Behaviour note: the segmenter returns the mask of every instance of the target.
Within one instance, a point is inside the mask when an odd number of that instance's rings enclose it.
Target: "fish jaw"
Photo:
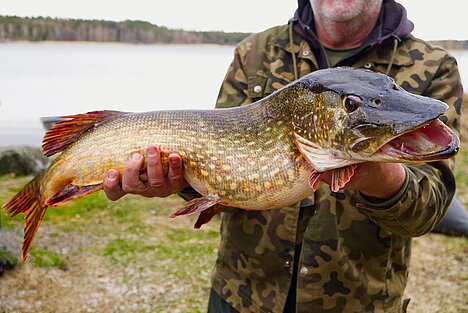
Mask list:
[[[438,119],[435,119],[426,124],[404,133],[394,138],[381,147],[379,150],[370,157],[371,160],[380,161],[408,163],[421,162],[430,162],[448,158],[453,156],[458,152],[460,145],[460,140],[456,134],[442,122]]]
[[[407,131],[390,139],[380,147],[372,154],[361,154],[352,152],[348,154],[332,149],[325,149],[295,133],[296,143],[299,150],[304,156],[315,170],[319,172],[345,167],[350,165],[369,161],[376,162],[412,163],[429,162],[450,158],[458,152],[460,145],[460,141],[458,137],[451,129],[437,118],[423,125]]]

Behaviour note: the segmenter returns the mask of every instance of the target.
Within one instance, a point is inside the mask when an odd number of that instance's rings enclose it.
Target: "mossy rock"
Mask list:
[[[15,265],[17,265],[19,261],[18,260],[14,254],[6,250],[2,250],[0,247],[0,274],[1,276],[4,272],[4,271],[12,269]]]
[[[11,174],[22,176],[26,175],[37,174],[40,172],[48,165],[49,161],[42,153],[41,149],[32,147],[10,147],[6,148],[0,148],[0,175]]]

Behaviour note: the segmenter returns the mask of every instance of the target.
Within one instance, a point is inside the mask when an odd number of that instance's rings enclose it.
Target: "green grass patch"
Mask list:
[[[60,222],[64,220],[86,218],[93,214],[97,211],[107,210],[111,206],[111,202],[100,192],[98,192],[73,200],[58,207],[54,208],[48,208],[44,218],[45,221]]]
[[[0,209],[0,229],[14,229],[16,228],[23,223],[23,215],[18,215],[14,217],[13,218],[6,215],[3,210]]]
[[[61,234],[57,231],[53,231],[48,235],[51,237],[57,237]]]
[[[152,250],[156,247],[153,245],[148,245],[139,240],[131,240],[120,238],[111,241],[104,247],[103,251],[103,255],[109,257],[112,263],[120,265],[125,266],[129,265],[131,263],[135,263],[139,255],[144,252],[150,250]]]
[[[19,262],[18,258],[11,252],[9,251],[4,250],[0,250],[0,264],[3,262],[9,263],[9,264],[13,265],[13,266],[18,264]]]
[[[36,247],[32,247],[30,251],[31,259],[32,263],[39,267],[48,268],[57,268],[63,270],[67,270],[68,268],[67,262],[57,254],[47,250],[40,249]]]

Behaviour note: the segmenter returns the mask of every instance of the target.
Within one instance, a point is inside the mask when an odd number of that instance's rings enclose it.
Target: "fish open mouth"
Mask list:
[[[435,119],[424,125],[403,134],[395,138],[384,145],[376,152],[384,155],[384,158],[396,159],[409,162],[432,161],[448,158],[456,154],[458,151],[460,144],[458,136],[439,119]]]

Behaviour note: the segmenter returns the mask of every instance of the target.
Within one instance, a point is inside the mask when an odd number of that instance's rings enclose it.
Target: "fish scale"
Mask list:
[[[447,110],[446,104],[433,99],[412,95],[400,88],[394,88],[394,81],[386,75],[348,68],[337,68],[313,72],[250,105],[228,109],[163,111],[132,113],[109,111],[99,111],[67,116],[46,133],[43,143],[44,154],[49,156],[59,153],[48,169],[30,182],[3,207],[11,215],[25,213],[25,236],[23,244],[23,261],[48,206],[57,206],[67,201],[102,189],[103,180],[108,170],[112,168],[122,172],[131,155],[136,152],[144,154],[149,145],[160,146],[165,161],[170,152],[179,153],[183,160],[185,179],[202,197],[189,201],[171,217],[201,212],[195,226],[200,227],[226,206],[249,210],[271,210],[291,205],[312,194],[323,177],[325,171],[332,170],[331,189],[337,191],[349,182],[355,171],[357,163],[372,161],[409,163],[441,160],[453,156],[459,148],[458,136],[436,119]]]

